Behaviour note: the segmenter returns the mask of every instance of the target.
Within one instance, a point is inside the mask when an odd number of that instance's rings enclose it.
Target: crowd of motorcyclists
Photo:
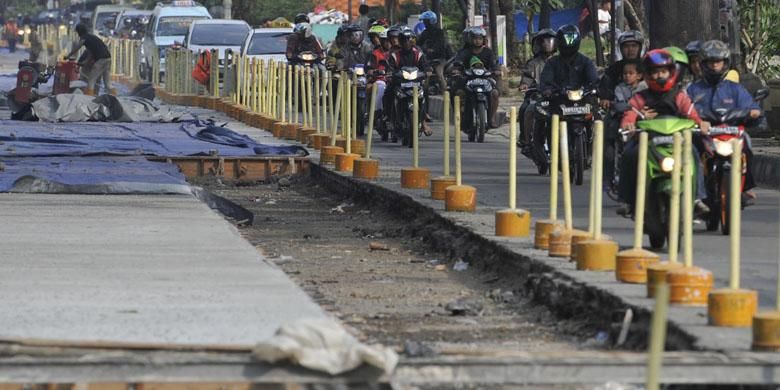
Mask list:
[[[691,119],[697,128],[694,144],[695,161],[703,168],[696,170],[695,210],[698,216],[706,215],[716,203],[705,160],[716,153],[708,132],[712,127],[729,125],[756,126],[762,115],[757,100],[737,81],[738,75],[731,67],[729,48],[721,41],[689,42],[684,48],[674,47],[649,50],[640,31],[625,31],[618,36],[620,59],[606,68],[601,76],[592,60],[580,52],[582,37],[576,25],[565,25],[556,30],[542,29],[531,38],[532,57],[521,70],[520,90],[526,94],[518,114],[520,131],[517,141],[520,151],[537,165],[541,174],[548,172],[550,116],[556,112],[569,122],[572,136],[582,138],[583,150],[571,149],[581,155],[582,169],[590,165],[593,120],[600,119],[605,122],[604,191],[622,204],[617,213],[629,217],[633,214],[636,178],[637,134],[642,129],[637,125],[658,118],[674,117]],[[289,61],[296,64],[300,51],[313,51],[324,69],[338,72],[358,65],[365,66],[369,77],[369,88],[377,88],[377,130],[385,141],[407,140],[408,129],[397,129],[411,94],[402,90],[411,81],[399,76],[407,69],[418,69],[422,82],[420,86],[421,133],[430,134],[427,118],[427,95],[449,90],[452,96],[461,96],[463,114],[463,129],[471,141],[484,139],[484,132],[496,126],[499,93],[496,83],[500,73],[495,53],[487,45],[487,32],[479,26],[464,30],[463,46],[454,54],[434,12],[426,11],[418,17],[425,29],[419,36],[406,25],[391,25],[384,19],[374,21],[367,29],[356,24],[341,26],[333,43],[325,51],[321,48],[304,15],[296,19],[295,35],[289,39],[287,55]],[[744,141],[747,166],[742,204],[749,205],[755,196],[750,190],[755,184],[750,170],[751,160],[750,140],[746,132],[740,134]],[[480,84],[473,79],[485,79]]]

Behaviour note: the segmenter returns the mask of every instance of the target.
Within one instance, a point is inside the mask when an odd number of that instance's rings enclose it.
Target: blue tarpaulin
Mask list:
[[[208,121],[193,120],[180,123],[49,123],[0,120],[0,192],[17,191],[31,192],[100,193],[186,193],[186,182],[175,165],[147,161],[146,156],[172,157],[213,155],[226,156],[308,156],[306,149],[298,146],[260,144],[248,137]]]
[[[551,12],[551,28],[556,29],[566,24],[572,24],[577,25],[581,12],[581,8],[572,8]],[[528,30],[528,23],[526,15],[521,12],[515,13],[515,28],[518,39],[522,39]],[[533,21],[533,32],[538,31],[539,15],[535,15]]]

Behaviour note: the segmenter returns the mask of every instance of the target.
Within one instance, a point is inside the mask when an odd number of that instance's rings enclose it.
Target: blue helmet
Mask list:
[[[436,24],[438,19],[436,13],[433,13],[435,12],[429,10],[424,12],[419,16],[419,20],[424,23],[429,24]]]

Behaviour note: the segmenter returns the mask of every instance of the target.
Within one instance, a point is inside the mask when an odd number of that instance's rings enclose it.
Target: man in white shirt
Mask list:
[[[599,35],[602,36],[606,33],[610,31],[611,15],[610,13],[611,9],[611,0],[601,0],[600,5],[598,11]]]

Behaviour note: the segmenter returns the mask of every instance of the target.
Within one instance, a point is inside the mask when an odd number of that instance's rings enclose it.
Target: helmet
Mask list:
[[[82,35],[84,35],[88,33],[88,29],[86,25],[82,23],[79,23],[75,28],[76,33],[81,36]]]
[[[387,29],[384,29],[383,31],[379,33],[379,36],[380,40],[386,40],[388,37],[387,33]]]
[[[387,29],[387,34],[389,38],[395,37],[399,37],[401,32],[401,30],[400,26],[396,25],[395,25]]]
[[[433,13],[435,12],[429,10],[424,12],[419,16],[419,20],[425,24],[427,28],[427,26],[434,25],[436,24],[438,19],[436,13]]]
[[[689,58],[693,56],[699,56],[700,52],[699,54],[702,44],[700,40],[695,40],[690,42],[686,45],[686,46],[684,50],[687,55]]]
[[[363,41],[364,35],[363,31],[359,25],[355,24],[350,24],[347,28],[349,35],[350,42],[354,45],[358,45]]]
[[[555,52],[556,48],[555,41],[556,33],[551,29],[547,28],[538,31],[534,36],[532,40],[532,50],[535,56],[536,55],[543,52],[546,53],[551,53]]]
[[[687,65],[689,63],[688,59],[688,55],[681,48],[674,46],[663,48],[670,53],[676,63],[679,63]]]
[[[373,26],[369,28],[368,33],[369,37],[373,35],[380,35],[388,30],[388,29],[381,25],[373,25]]]
[[[646,53],[642,61],[642,68],[644,73],[649,77],[644,77],[649,89],[655,92],[668,92],[676,84],[678,77],[677,67],[671,53],[664,49],[655,49]],[[670,77],[663,79],[654,79],[649,76],[653,70],[659,68],[668,68],[670,73]]]
[[[578,52],[581,44],[581,37],[579,29],[574,25],[568,24],[561,27],[557,30],[556,37],[559,53],[564,56],[570,56]]]
[[[312,29],[310,24],[303,22],[305,23],[300,23],[296,24],[293,30],[294,33],[304,37],[304,38],[308,38],[312,36]]]
[[[622,48],[624,43],[633,42],[638,43],[640,47],[644,47],[644,37],[640,31],[633,30],[629,30],[624,32],[619,35],[618,40],[618,46]]]
[[[484,68],[484,64],[479,57],[475,56],[472,56],[469,61],[469,68],[472,68],[477,65],[482,65]]]
[[[474,26],[469,29],[468,36],[468,42],[472,47],[475,46],[473,42],[474,38],[482,38],[483,40],[483,47],[485,43],[484,39],[488,36],[486,32],[483,28],[478,26]]]
[[[400,31],[399,38],[400,43],[401,47],[407,50],[412,48],[410,47],[414,45],[414,43],[416,36],[412,29],[406,26],[402,26]]]
[[[299,13],[295,16],[294,20],[294,24],[305,23],[310,23],[310,20],[307,14],[303,13]]]
[[[711,40],[702,44],[700,51],[700,56],[702,75],[707,82],[711,84],[716,84],[724,78],[729,69],[730,63],[730,51],[728,47],[724,42],[717,40]],[[724,67],[718,72],[713,71],[706,63],[709,61],[717,61],[722,59],[724,62]]]
[[[337,30],[336,38],[338,39],[341,38],[346,37],[348,32],[349,32],[349,25],[345,24],[342,24]]]

